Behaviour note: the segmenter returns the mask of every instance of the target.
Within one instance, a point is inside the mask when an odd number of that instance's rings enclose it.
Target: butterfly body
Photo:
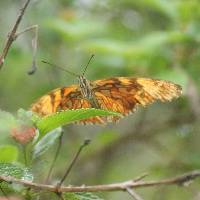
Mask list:
[[[83,98],[89,101],[92,107],[95,108],[101,108],[99,104],[98,103],[98,102],[95,97],[95,95],[93,91],[93,87],[94,88],[96,87],[88,80],[83,76],[81,75],[79,76],[78,77],[79,83],[79,87],[82,95],[82,99]]]
[[[169,101],[180,96],[182,90],[180,86],[169,81],[155,79],[145,78],[123,77],[117,77],[93,81],[89,81],[83,76],[79,76],[79,84],[61,88],[56,89],[50,92],[42,97],[32,105],[31,110],[37,113],[42,116],[48,115],[55,112],[61,110],[74,109],[89,108],[93,107],[118,112],[125,116],[129,114],[135,110],[138,105],[145,106],[154,102],[157,100],[163,101]],[[84,123],[88,123],[99,124],[105,123],[109,120],[112,121],[116,121],[120,118],[115,116],[116,117],[103,118],[98,116],[81,121]]]

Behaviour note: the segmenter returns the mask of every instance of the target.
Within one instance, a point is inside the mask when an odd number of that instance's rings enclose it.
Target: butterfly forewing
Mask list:
[[[181,92],[181,88],[180,86],[168,81],[154,79],[144,78],[135,78],[117,77],[119,78],[114,78],[99,80],[91,82],[92,87],[91,88],[93,96],[93,100],[97,101],[101,109],[111,110],[112,111],[119,112],[123,115],[127,115],[134,111],[138,105],[145,106],[154,102],[157,100],[164,101],[170,101],[174,98],[180,97]],[[62,88],[59,88],[40,98],[36,103],[32,105],[32,111],[44,116],[55,112],[60,110],[73,109],[88,108],[93,107],[92,104],[91,99],[83,98],[80,87],[76,85],[71,86]],[[120,117],[93,117],[80,122],[87,123],[100,124],[105,123],[109,121],[117,121]]]
[[[106,97],[110,98],[123,105],[124,109],[128,112],[132,110],[137,105],[141,105],[145,106],[152,103],[157,100],[166,101],[170,101],[174,98],[176,98],[180,96],[182,91],[181,86],[178,85],[168,81],[154,79],[142,78],[130,78],[120,77],[118,78],[114,78],[106,80],[99,80],[95,81],[95,82],[97,86],[94,90],[99,92],[106,96]]]

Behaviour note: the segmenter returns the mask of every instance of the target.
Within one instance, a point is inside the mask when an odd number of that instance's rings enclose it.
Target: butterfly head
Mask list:
[[[82,96],[87,99],[91,99],[92,97],[92,92],[90,80],[89,82],[83,75],[79,75],[78,77],[79,85],[81,92]]]
[[[90,62],[94,56],[95,55],[92,55],[89,60],[87,64],[84,69],[83,73],[80,75],[77,74],[73,72],[67,70],[63,68],[56,65],[50,63],[46,61],[42,61],[42,62],[52,66],[56,67],[61,70],[66,72],[78,78],[79,85],[83,98],[89,99],[93,99],[91,98],[93,97],[91,88],[92,88],[90,81],[87,80],[84,75]]]
[[[95,55],[92,55],[89,60],[87,64],[84,69],[83,73],[80,75],[78,75],[79,84],[82,96],[84,97],[82,98],[91,99],[92,99],[93,95],[92,94],[91,85],[90,81],[87,80],[84,75],[86,71],[89,64],[94,56]]]

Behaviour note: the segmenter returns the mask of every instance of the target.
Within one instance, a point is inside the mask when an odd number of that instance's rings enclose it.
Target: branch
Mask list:
[[[76,154],[75,155],[75,156],[69,166],[68,166],[66,171],[63,177],[57,185],[57,188],[60,188],[63,183],[71,171],[73,167],[78,159],[80,154],[85,147],[90,144],[90,140],[88,139],[87,138],[84,142],[79,148]]]
[[[29,31],[35,30],[33,31],[35,31],[34,38],[32,40],[33,56],[32,67],[28,72],[29,76],[30,75],[34,74],[37,68],[36,65],[36,55],[37,51],[38,35],[38,25],[33,25],[31,26],[26,28],[20,32],[17,32],[15,35],[15,39],[19,37],[21,35]]]
[[[48,172],[47,179],[46,177],[45,183],[48,183],[49,181],[49,179],[52,173],[54,167],[56,163],[56,161],[60,152],[60,151],[62,144],[62,140],[64,133],[64,131],[62,131],[59,137],[59,141],[56,151],[54,158],[51,164],[50,168]]]
[[[6,57],[11,46],[13,42],[16,38],[16,32],[21,21],[27,7],[30,2],[30,0],[26,0],[26,1],[20,10],[20,12],[14,25],[9,35],[8,36],[6,43],[3,49],[3,51],[0,57],[0,69],[1,69],[4,63]]]
[[[140,181],[142,180],[137,181],[133,180],[117,183],[103,185],[85,186],[86,185],[80,186],[64,186],[59,188],[56,186],[52,185],[48,185],[26,181],[5,176],[0,176],[0,180],[4,181],[8,183],[14,183],[22,185],[36,190],[40,190],[52,192],[61,192],[59,193],[66,192],[93,192],[114,191],[127,191],[127,188],[134,188],[151,187],[165,185],[184,185],[189,182],[200,176],[200,170],[196,170],[176,177],[165,179],[158,181]]]

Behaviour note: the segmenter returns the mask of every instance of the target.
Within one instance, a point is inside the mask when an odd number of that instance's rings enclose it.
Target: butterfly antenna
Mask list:
[[[49,65],[57,68],[70,74],[77,77],[78,76],[80,76],[78,74],[74,73],[63,68],[54,64],[50,63],[46,61],[42,60],[42,62]]]
[[[82,75],[84,76],[85,72],[86,72],[87,68],[91,61],[94,57],[94,54],[92,54],[84,70]]]

